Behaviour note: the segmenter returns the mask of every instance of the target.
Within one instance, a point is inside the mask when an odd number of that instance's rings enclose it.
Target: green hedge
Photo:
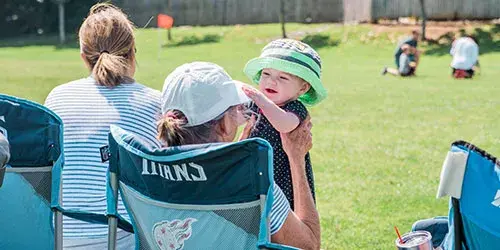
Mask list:
[[[29,34],[35,34],[44,35],[58,32],[58,7],[53,0],[4,0],[0,5],[0,38],[8,37],[12,37]],[[96,0],[69,0],[65,5],[65,29],[68,34],[72,34],[76,33],[83,20],[87,14],[91,6],[97,2],[103,2]]]

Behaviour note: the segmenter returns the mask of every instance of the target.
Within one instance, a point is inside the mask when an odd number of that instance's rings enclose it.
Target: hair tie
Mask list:
[[[109,53],[107,50],[102,50],[101,52],[100,50],[100,55],[102,55],[104,53],[110,54]]]

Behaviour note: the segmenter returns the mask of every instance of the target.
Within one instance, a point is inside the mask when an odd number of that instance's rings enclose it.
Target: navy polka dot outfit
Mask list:
[[[251,110],[259,114],[256,124],[249,137],[257,137],[265,139],[272,145],[274,161],[273,163],[274,173],[274,178],[277,185],[281,188],[289,202],[292,209],[294,209],[293,202],[293,192],[292,179],[289,161],[287,156],[282,147],[282,144],[279,132],[276,130],[255,104],[252,103]],[[295,113],[301,122],[307,117],[308,112],[305,106],[300,101],[296,100],[288,103],[281,107],[284,111]],[[315,199],[314,179],[309,152],[305,157],[307,179],[314,199]]]

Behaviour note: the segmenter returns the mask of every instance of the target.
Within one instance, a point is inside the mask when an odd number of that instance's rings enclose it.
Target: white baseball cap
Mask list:
[[[247,103],[251,101],[241,89],[241,83],[233,80],[224,70],[223,68],[213,63],[205,62],[192,62],[177,67],[165,80],[162,92],[162,113],[164,114],[171,110],[179,110],[185,115],[188,121],[185,126],[189,127],[203,124],[216,118],[232,106]]]

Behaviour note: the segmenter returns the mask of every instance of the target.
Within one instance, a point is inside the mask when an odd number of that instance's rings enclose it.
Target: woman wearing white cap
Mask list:
[[[244,114],[246,109],[244,104],[250,101],[241,89],[240,84],[232,80],[228,74],[218,65],[205,62],[194,62],[177,67],[165,80],[162,93],[162,117],[158,124],[158,137],[168,146],[220,142],[232,142],[236,135],[238,127],[246,122]],[[320,229],[319,218],[307,180],[305,169],[305,155],[312,146],[312,139],[310,131],[311,123],[307,118],[298,128],[288,134],[282,134],[283,147],[290,161],[293,182],[295,211],[291,211],[289,203],[280,188],[274,183],[274,200],[271,212],[271,241],[306,249],[319,249],[320,243]]]

